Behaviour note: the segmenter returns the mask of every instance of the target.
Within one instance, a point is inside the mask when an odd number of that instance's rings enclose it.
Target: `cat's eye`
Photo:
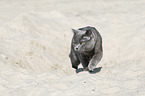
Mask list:
[[[80,43],[82,45],[85,43]]]
[[[83,39],[90,40],[90,37],[86,36],[84,36]]]

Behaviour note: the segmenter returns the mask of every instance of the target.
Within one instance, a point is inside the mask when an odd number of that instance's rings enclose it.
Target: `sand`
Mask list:
[[[145,10],[145,0],[117,0],[119,1],[111,0],[107,1],[103,0],[52,0],[8,0],[1,0],[0,3],[0,72],[0,96],[76,96],[144,96],[145,94],[145,81],[145,37]],[[97,67],[102,67],[101,71],[94,74],[91,74],[86,71],[76,74],[75,70],[71,68],[71,64],[70,60],[68,56],[70,51],[70,45],[73,34],[70,29],[72,28],[76,29],[84,26],[92,26],[96,28],[100,33],[103,39],[103,48],[104,52],[103,57]]]

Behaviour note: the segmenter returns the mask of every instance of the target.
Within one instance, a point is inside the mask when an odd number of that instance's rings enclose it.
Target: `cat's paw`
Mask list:
[[[94,70],[96,66],[92,65],[94,64],[89,64],[88,67],[89,71],[93,71]]]

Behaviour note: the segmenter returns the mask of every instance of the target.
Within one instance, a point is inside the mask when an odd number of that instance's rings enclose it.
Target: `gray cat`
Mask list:
[[[92,27],[87,26],[87,27],[77,29],[79,30],[72,29],[73,33],[74,33],[71,44],[71,51],[69,55],[70,59],[71,59],[72,67],[76,69],[78,69],[78,65],[81,63],[84,69],[84,70],[89,71],[93,71],[101,59],[103,54],[102,43],[102,38],[98,31],[93,27]]]

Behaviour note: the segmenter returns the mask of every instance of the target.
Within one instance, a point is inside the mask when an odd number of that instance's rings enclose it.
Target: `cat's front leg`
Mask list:
[[[103,53],[102,51],[97,51],[99,52],[96,52],[90,61],[88,67],[89,70],[92,71],[94,70],[97,64],[98,64],[102,57]]]
[[[75,50],[71,50],[71,52],[69,56],[71,60],[72,66],[72,68],[77,69],[78,69],[78,65],[80,64],[80,60],[79,59],[74,51]]]

